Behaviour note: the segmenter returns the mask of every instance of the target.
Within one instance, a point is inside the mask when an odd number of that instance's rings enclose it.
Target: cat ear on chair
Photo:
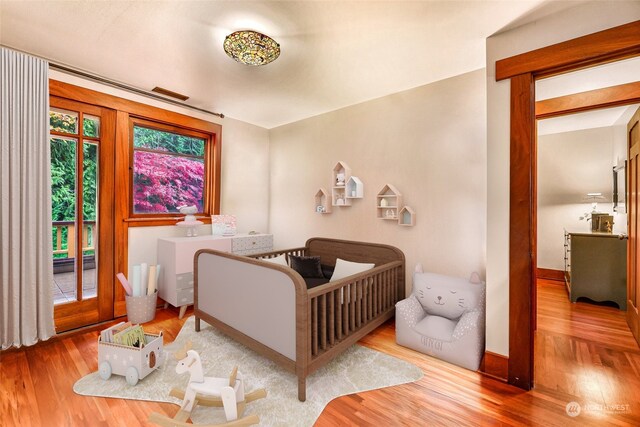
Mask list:
[[[475,284],[481,284],[482,282],[479,273],[474,271],[474,272],[471,273],[470,277],[469,282]]]

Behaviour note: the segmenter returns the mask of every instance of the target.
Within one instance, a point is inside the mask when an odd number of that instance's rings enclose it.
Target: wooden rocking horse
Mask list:
[[[246,394],[244,390],[244,382],[242,376],[237,367],[234,368],[229,378],[217,378],[204,376],[199,354],[191,348],[191,341],[174,355],[179,360],[175,370],[179,374],[189,372],[190,378],[186,390],[174,388],[170,391],[170,395],[183,400],[180,408],[173,419],[157,413],[150,413],[149,421],[165,427],[194,426],[186,422],[190,417],[192,412],[196,405],[211,407],[223,407],[227,422],[219,424],[203,424],[202,427],[237,427],[254,425],[259,423],[259,418],[256,414],[243,417],[246,404],[258,399],[266,397],[266,389],[258,389]]]

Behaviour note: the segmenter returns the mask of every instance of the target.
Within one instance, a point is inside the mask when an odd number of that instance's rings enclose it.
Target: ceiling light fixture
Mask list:
[[[275,60],[280,54],[280,45],[270,37],[259,32],[248,30],[234,32],[226,37],[223,45],[226,53],[235,60],[246,65],[253,66],[265,65]]]

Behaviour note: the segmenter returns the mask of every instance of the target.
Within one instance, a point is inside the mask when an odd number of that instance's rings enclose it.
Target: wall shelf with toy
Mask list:
[[[334,167],[332,173],[332,206],[351,206],[351,199],[347,198],[346,182],[351,178],[351,170],[347,164],[341,161],[339,161]]]
[[[386,184],[378,193],[376,200],[377,219],[398,221],[400,208],[402,205],[402,195],[392,184]]]
[[[315,203],[316,213],[327,214],[331,213],[331,209],[332,203],[330,203],[331,197],[327,191],[323,188],[320,188],[315,196]]]

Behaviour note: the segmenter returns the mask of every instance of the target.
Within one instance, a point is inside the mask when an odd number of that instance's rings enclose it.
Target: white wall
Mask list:
[[[487,235],[487,350],[504,355],[509,355],[509,333],[508,329],[509,303],[508,299],[509,287],[508,277],[509,269],[509,150],[510,99],[509,81],[495,82],[495,62],[500,59],[630,22],[640,19],[640,1],[621,1],[619,2],[590,2],[559,12],[523,26],[487,38],[487,184],[488,188]]]
[[[612,197],[613,183],[612,175],[613,127],[606,127],[538,136],[538,213],[537,268],[564,270],[564,238],[563,233],[565,229],[571,232],[590,232],[592,223],[578,219],[590,212],[592,207],[591,202],[585,199],[588,192],[601,192],[605,199],[597,204],[598,212],[613,213]]]
[[[485,78],[484,69],[360,104],[280,127],[271,130],[271,187],[270,227],[278,248],[302,245],[311,236],[323,236],[385,243],[399,247],[406,254],[408,279],[416,263],[422,263],[425,269],[440,273],[466,277],[475,270],[484,275],[485,255],[485,223],[486,201]],[[338,161],[345,161],[364,183],[365,198],[354,201],[352,207],[334,207],[331,214],[316,214],[314,195],[321,186],[330,192],[332,181],[332,169]],[[386,183],[394,184],[404,197],[404,202],[416,210],[416,226],[402,227],[393,222],[376,219],[376,195]]]
[[[91,81],[52,70],[50,74],[50,78],[84,87],[201,119],[222,125],[221,205],[221,214],[236,214],[239,233],[254,230],[264,232],[268,231],[269,201],[269,135],[266,129],[226,117],[222,119],[216,116],[158,101]],[[129,231],[129,265],[145,262],[152,264],[156,264],[156,239],[162,237],[184,235],[185,231],[173,226],[163,227],[132,227]],[[210,233],[210,226],[201,226],[199,233]]]

